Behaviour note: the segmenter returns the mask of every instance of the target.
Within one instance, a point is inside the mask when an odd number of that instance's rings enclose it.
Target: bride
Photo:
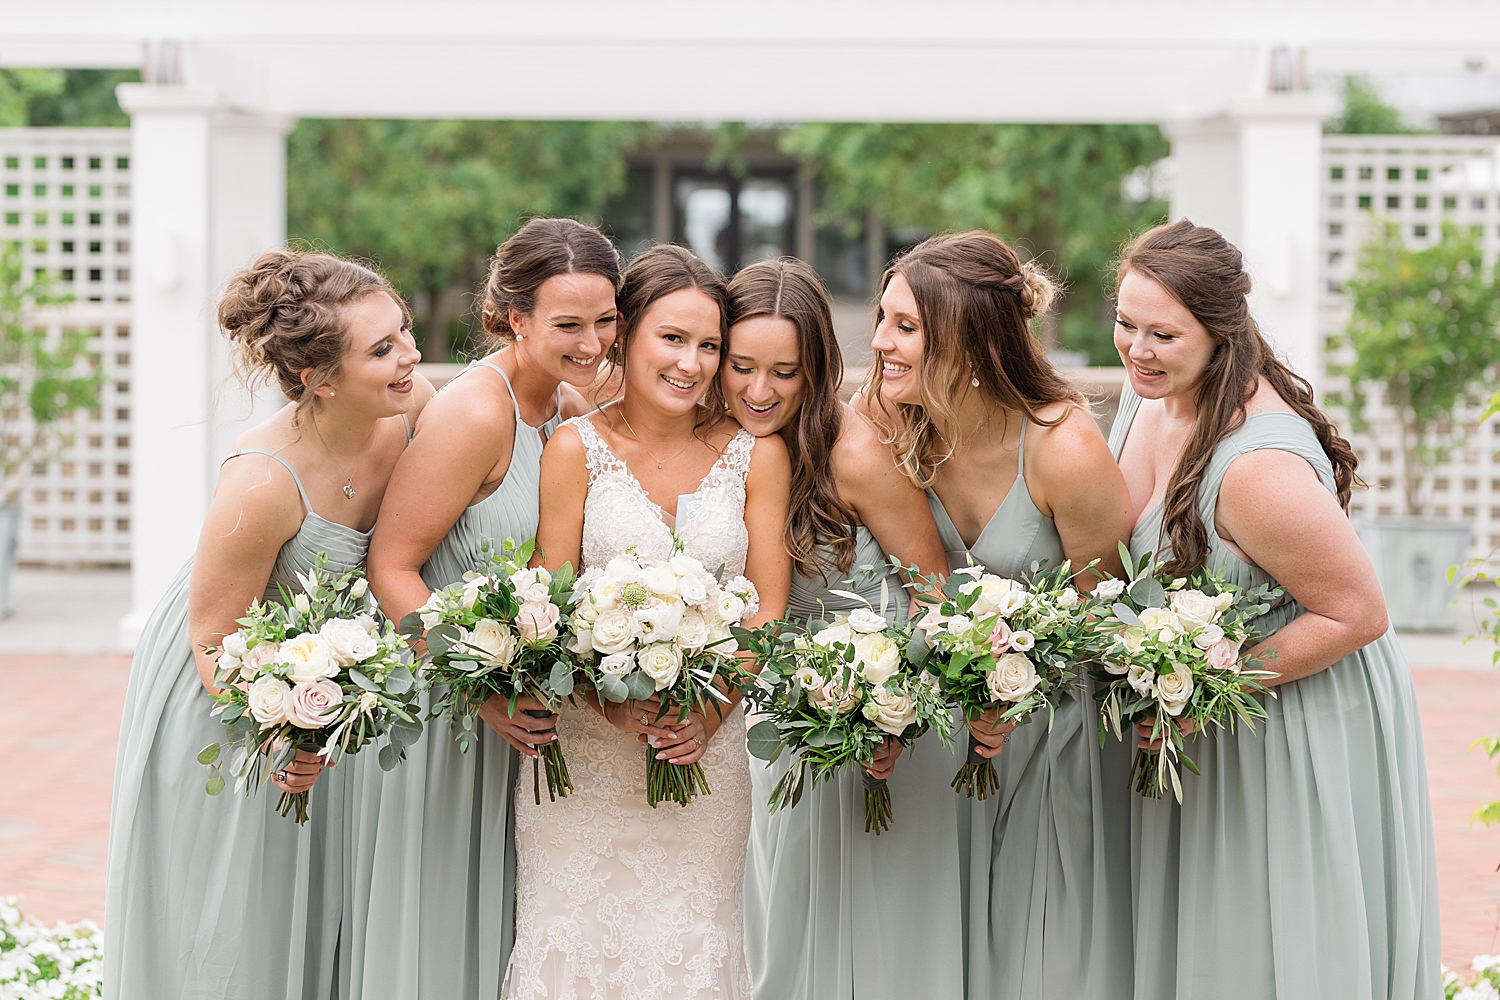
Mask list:
[[[750,781],[742,711],[657,721],[656,699],[619,705],[564,705],[557,729],[576,785],[570,796],[538,805],[519,785],[515,800],[518,858],[515,944],[503,993],[506,998],[750,997],[743,928],[743,868],[750,821]],[[744,573],[759,590],[760,609],[751,626],[783,615],[790,585],[790,561],[782,542],[791,474],[785,446],[775,437],[757,439],[702,401],[715,385],[726,329],[727,292],[721,280],[693,254],[678,246],[659,246],[640,254],[627,270],[618,300],[621,328],[610,357],[623,372],[624,399],[560,427],[543,453],[538,551],[546,566],[600,566],[631,548],[650,559],[670,557],[675,532],[689,555],[729,576]],[[682,806],[649,807],[645,797],[647,752],[680,765],[700,761],[713,792]]]

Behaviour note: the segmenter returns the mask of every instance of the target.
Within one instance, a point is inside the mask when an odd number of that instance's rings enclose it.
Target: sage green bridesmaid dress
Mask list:
[[[1016,729],[994,761],[999,790],[983,801],[950,792],[959,803],[959,849],[965,867],[964,886],[967,995],[974,998],[1104,1000],[1131,996],[1131,957],[1128,756],[1120,746],[1098,747],[1092,691],[1086,687],[1064,698],[1049,727],[1043,714]],[[971,547],[966,546],[934,490],[927,493],[952,569],[966,565],[969,557],[1000,576],[1026,577],[1036,561],[1055,568],[1066,558],[1056,526],[1032,501],[1024,475],[1027,426],[1023,423],[1015,483]]]
[[[269,786],[248,797],[228,787],[215,798],[203,791],[207,773],[195,756],[206,745],[224,739],[224,726],[209,714],[214,704],[201,685],[187,628],[191,559],[173,581],[144,628],[135,652],[123,713],[109,835],[105,923],[105,996],[114,999],[159,998],[259,1000],[270,997],[325,999],[341,990],[338,956],[343,906],[346,795],[356,761],[376,755],[364,752],[325,772],[312,789],[309,822],[303,827],[275,812],[277,790]],[[279,550],[263,599],[280,600],[278,584],[300,593],[296,574],[312,568],[320,552],[333,572],[343,572],[364,565],[370,534],[324,519],[313,510],[296,471],[283,457],[256,448],[229,455],[260,454],[288,468],[307,510],[300,531]]]
[[[788,753],[772,765],[752,760],[752,823],[745,882],[747,950],[757,1000],[908,1000],[960,1000],[964,996],[962,921],[955,797],[948,785],[962,758],[944,749],[935,734],[927,733],[902,755],[888,784],[895,818],[890,829],[879,836],[864,831],[862,775],[846,771],[808,791],[796,806],[769,813],[767,803],[772,788],[791,766]],[[839,579],[809,579],[794,572],[787,616],[798,620],[827,619],[865,604],[830,592],[836,588],[861,594],[877,612],[881,609],[881,584],[884,579],[890,604],[883,613],[893,622],[905,618],[907,601],[898,576],[878,571],[857,576],[853,585]],[[857,527],[853,567],[885,565],[886,556],[868,528]]]
[[[1183,803],[1132,796],[1135,899],[1135,996],[1141,1000],[1262,1000],[1403,1000],[1440,998],[1440,943],[1434,839],[1418,708],[1408,664],[1393,631],[1317,674],[1277,686],[1265,705],[1269,718],[1256,726],[1189,740],[1188,750],[1202,774],[1183,773]],[[1304,457],[1330,491],[1335,490],[1332,467],[1308,422],[1289,412],[1263,412],[1220,440],[1200,487],[1199,510],[1211,540],[1207,565],[1242,587],[1274,582],[1264,570],[1237,557],[1217,535],[1213,525],[1219,489],[1229,465],[1243,453],[1270,448]],[[1131,554],[1162,553],[1160,504],[1145,514],[1132,535]],[[1127,387],[1109,443],[1118,457],[1141,401]],[[1294,620],[1304,609],[1288,597],[1262,617],[1259,629],[1270,634]]]
[[[373,758],[361,769],[351,812],[357,823],[351,837],[351,933],[346,952],[352,968],[348,996],[365,1000],[445,998],[498,999],[514,936],[515,845],[510,801],[521,764],[519,752],[483,723],[468,753],[461,752],[445,717],[429,723],[422,739],[407,751],[408,760],[390,772],[382,772]],[[420,575],[433,590],[451,585],[477,566],[486,540],[498,551],[503,538],[521,543],[534,536],[538,520],[542,432],[555,429],[559,416],[538,428],[523,422],[518,405],[512,457],[502,482],[491,495],[467,508],[427,560]],[[478,360],[454,377],[463,377],[482,367],[498,373],[515,402],[508,376],[495,365]],[[424,713],[431,699],[423,695]]]

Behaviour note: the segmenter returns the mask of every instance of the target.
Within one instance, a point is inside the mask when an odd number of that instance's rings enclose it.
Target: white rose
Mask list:
[[[371,615],[361,612],[353,616],[352,620],[367,632],[370,636],[378,636],[380,631],[379,623]]]
[[[811,641],[816,645],[827,648],[839,643],[853,645],[854,640],[852,631],[847,623],[840,623],[823,628],[811,636]]]
[[[1146,666],[1136,664],[1129,667],[1127,678],[1129,684],[1141,697],[1153,697],[1155,689],[1156,674]]]
[[[1156,695],[1159,702],[1169,715],[1176,716],[1181,714],[1193,692],[1194,686],[1190,672],[1185,666],[1174,664],[1172,672],[1159,674],[1156,683]]]
[[[1095,598],[1103,600],[1112,600],[1119,597],[1125,591],[1125,582],[1117,579],[1108,579],[1100,582],[1092,593]]]
[[[660,596],[676,596],[679,591],[679,576],[668,566],[654,566],[643,570],[642,581],[650,592]]]
[[[611,608],[600,613],[594,622],[591,632],[591,641],[593,649],[603,654],[622,653],[634,643],[634,629],[631,616],[621,608]]]
[[[1185,630],[1181,621],[1173,611],[1163,608],[1147,608],[1140,613],[1139,617],[1143,628],[1149,632],[1159,633],[1169,637],[1183,633]]]
[[[1207,650],[1225,637],[1224,629],[1217,624],[1210,623],[1195,634],[1193,639],[1194,645],[1203,650]]]
[[[238,659],[242,659],[248,651],[247,641],[243,631],[236,631],[225,636],[221,646],[224,652]]]
[[[602,674],[622,678],[631,672],[636,666],[635,655],[629,652],[609,654],[601,658],[599,665]]]
[[[1172,610],[1180,619],[1189,625],[1207,625],[1215,622],[1220,613],[1216,607],[1214,599],[1198,590],[1183,590],[1171,594],[1169,602]]]
[[[1080,600],[1078,592],[1071,587],[1066,588],[1057,595],[1055,600],[1058,607],[1065,609],[1071,609],[1077,606]]]
[[[725,591],[718,596],[714,610],[720,619],[726,623],[733,624],[739,623],[746,613],[746,606],[744,601],[734,593]]]
[[[318,633],[327,645],[331,657],[338,665],[347,667],[364,662],[375,656],[379,650],[379,644],[366,628],[357,621],[348,619],[331,619],[323,624]]]
[[[1147,633],[1143,628],[1135,627],[1128,627],[1117,633],[1116,637],[1130,655],[1134,655],[1140,653],[1144,647],[1147,637]]]
[[[684,602],[691,605],[699,605],[707,600],[707,589],[702,579],[696,576],[684,576],[678,580],[678,593]]]
[[[679,553],[671,557],[668,564],[673,572],[680,578],[695,578],[701,582],[710,575],[701,561],[684,553]]]
[[[680,648],[670,643],[655,643],[641,650],[637,658],[641,670],[653,679],[657,691],[663,690],[674,684],[679,674],[683,661],[683,655]]]
[[[1019,587],[1014,581],[989,574],[986,574],[961,585],[959,589],[962,594],[970,594],[978,591],[979,595],[970,609],[970,614],[976,618],[999,613],[1006,595]]]
[[[959,614],[949,618],[945,624],[945,630],[949,633],[956,636],[963,636],[971,630],[973,626],[973,622],[968,616]]]
[[[286,720],[291,688],[280,679],[270,675],[265,675],[256,680],[251,686],[248,692],[248,700],[251,713],[257,723],[264,727],[278,725]]]
[[[838,714],[848,713],[859,700],[859,692],[853,683],[841,686],[836,677],[808,689],[808,698],[813,705],[821,710]]]
[[[858,608],[851,611],[847,617],[847,623],[852,632],[863,633],[876,633],[884,629],[888,624],[885,618],[872,610],[867,608]]]
[[[231,654],[226,651],[221,653],[216,662],[215,667],[216,672],[225,676],[231,675],[241,669],[241,662],[238,657]]]
[[[632,613],[631,618],[641,643],[668,642],[674,639],[683,614],[684,607],[681,602],[674,598],[669,601],[657,601],[646,607]]]
[[[466,645],[485,654],[488,658],[486,662],[491,665],[508,665],[514,657],[517,646],[516,636],[504,623],[484,617],[475,623],[465,642]]]
[[[310,683],[337,673],[338,667],[325,640],[317,634],[307,633],[282,643],[279,660],[291,666],[290,678],[295,683]]]
[[[592,634],[590,629],[586,627],[577,627],[575,631],[573,641],[567,646],[570,651],[581,656],[586,656],[592,653],[594,648],[592,644]]]
[[[878,687],[870,693],[870,704],[877,708],[873,716],[866,708],[866,715],[882,730],[894,736],[900,736],[912,724],[916,721],[917,714],[914,700],[907,692],[891,693],[882,687]]]
[[[516,595],[519,603],[550,600],[550,585],[552,581],[552,574],[543,567],[538,567],[520,571],[510,576],[508,581]]]
[[[722,623],[710,624],[708,648],[717,655],[730,656],[739,650],[738,643],[729,627]]]
[[[674,640],[678,646],[691,653],[700,652],[709,640],[709,627],[707,621],[696,609],[686,609],[681,616]]]
[[[1029,658],[1020,653],[1005,653],[996,659],[996,667],[986,674],[986,687],[996,700],[1017,703],[1028,695],[1038,686],[1040,678]]]
[[[1012,649],[1021,652],[1027,652],[1034,648],[1036,641],[1033,633],[1027,630],[1018,630],[1011,633],[1010,640],[1010,645]]]
[[[858,636],[854,643],[860,673],[869,682],[876,685],[882,684],[897,671],[900,664],[900,650],[896,643],[883,633],[875,632]]]
[[[1235,595],[1230,592],[1222,592],[1212,598],[1216,610],[1222,613],[1228,610],[1232,607],[1235,602]]]
[[[915,623],[916,627],[924,633],[930,643],[945,630],[947,619],[936,607],[928,607],[920,620]]]
[[[618,604],[618,585],[614,581],[600,580],[589,587],[588,592],[587,603],[592,606],[595,613],[599,613],[616,608]]]
[[[623,580],[637,576],[640,570],[639,565],[632,559],[620,556],[616,556],[607,563],[602,574],[603,578],[617,583]]]
[[[804,665],[797,668],[793,675],[793,680],[804,690],[811,690],[821,686],[822,680],[817,671],[809,665]]]

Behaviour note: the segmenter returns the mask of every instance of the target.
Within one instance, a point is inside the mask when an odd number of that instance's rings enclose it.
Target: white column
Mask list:
[[[1322,123],[1335,109],[1332,95],[1295,92],[1267,94],[1238,104],[1229,114],[1208,120],[1170,123],[1163,127],[1172,142],[1175,169],[1172,216],[1217,229],[1242,250],[1253,281],[1250,305],[1261,329],[1294,370],[1319,387],[1324,373],[1317,290],[1322,276],[1318,237]]]

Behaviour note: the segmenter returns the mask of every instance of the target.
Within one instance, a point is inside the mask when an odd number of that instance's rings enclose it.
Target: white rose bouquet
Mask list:
[[[722,715],[731,688],[743,686],[743,673],[734,656],[739,646],[732,630],[759,610],[755,587],[742,575],[722,581],[698,560],[683,554],[680,550],[663,564],[644,560],[633,554],[611,560],[606,567],[589,569],[578,580],[576,609],[569,623],[573,636],[570,648],[584,666],[602,702],[618,703],[658,697],[661,718],[673,713],[680,723],[694,710],[705,712],[710,705]],[[679,765],[657,760],[654,751],[647,751],[647,799],[653,808],[664,799],[687,805],[694,795],[711,793],[700,764]]]
[[[960,569],[944,580],[924,580],[929,592],[941,590],[943,603],[926,607],[910,633],[903,655],[933,676],[947,699],[960,708],[969,723],[998,708],[1000,721],[1023,724],[1045,709],[1050,727],[1053,710],[1081,678],[1091,633],[1090,619],[1096,602],[1076,589],[1070,562],[1050,570],[1034,563],[1028,580],[1018,581],[996,576],[977,564]],[[980,755],[971,737],[966,761],[951,783],[955,790],[983,800],[998,789],[998,780],[992,761]]]
[[[514,716],[521,696],[531,696],[549,707],[538,715],[549,715],[563,699],[572,698],[578,673],[567,646],[567,628],[573,605],[571,593],[575,579],[570,565],[553,574],[543,568],[526,568],[534,550],[534,539],[519,546],[505,538],[498,555],[485,544],[479,569],[465,573],[463,581],[433,593],[425,604],[402,621],[402,631],[413,641],[426,637],[427,653],[421,673],[424,684],[443,686],[430,708],[429,720],[445,713],[464,753],[475,740],[477,712],[491,696],[506,698],[510,715]],[[544,768],[551,802],[573,790],[561,745],[555,741],[538,747],[539,757],[533,760],[534,800],[540,805],[540,771]]]
[[[1137,749],[1130,778],[1137,793],[1159,799],[1169,782],[1179,803],[1183,793],[1176,761],[1198,774],[1197,767],[1184,751],[1183,722],[1198,730],[1227,727],[1232,731],[1238,721],[1250,726],[1267,715],[1256,695],[1270,691],[1263,682],[1277,674],[1241,659],[1241,650],[1261,638],[1252,623],[1285,593],[1283,589],[1262,584],[1246,591],[1205,570],[1184,578],[1163,578],[1149,553],[1134,562],[1123,544],[1120,552],[1130,580],[1103,580],[1094,591],[1101,604],[1101,618],[1096,627],[1092,672],[1099,686],[1095,696],[1101,702],[1099,728],[1101,747],[1109,730],[1121,739],[1139,722],[1152,724],[1152,740],[1161,740],[1162,750]]]
[[[787,748],[798,759],[773,789],[768,804],[772,812],[800,801],[805,789],[849,766],[858,769],[864,786],[865,830],[877,834],[889,828],[894,813],[885,780],[871,778],[867,770],[889,737],[909,746],[931,727],[945,746],[951,746],[952,717],[938,688],[902,655],[906,626],[891,628],[885,617],[865,607],[836,618],[832,624],[775,622],[747,634],[747,646],[763,666],[757,682],[748,688],[746,696],[762,719],[747,733],[750,754],[771,763]]]
[[[393,769],[423,732],[416,701],[418,686],[410,664],[410,650],[391,622],[373,617],[374,604],[360,570],[330,577],[322,554],[307,575],[297,574],[304,591],[294,595],[282,586],[280,602],[255,602],[238,622],[241,628],[203,651],[218,656],[215,674],[219,692],[213,712],[227,726],[227,740],[204,747],[197,759],[210,768],[206,791],[214,796],[224,789],[224,763],[236,780],[235,791],[249,794],[263,786],[271,774],[290,763],[299,749],[317,752],[330,766],[385,733],[389,738],[378,754],[382,769]],[[308,793],[282,793],[277,809],[284,817],[293,809],[298,824],[308,821]]]

